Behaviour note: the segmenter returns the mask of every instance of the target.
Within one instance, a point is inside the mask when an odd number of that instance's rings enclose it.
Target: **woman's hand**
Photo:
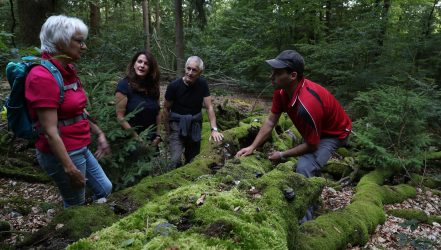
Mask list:
[[[75,188],[79,189],[84,187],[86,183],[86,180],[83,174],[74,166],[71,167],[64,171],[69,177],[71,185]]]
[[[156,147],[157,147],[162,140],[160,136],[156,136],[156,138],[152,141],[152,145]]]
[[[109,155],[111,154],[111,150],[104,133],[100,133],[98,136],[98,142],[97,149],[94,155],[98,160],[107,155]]]

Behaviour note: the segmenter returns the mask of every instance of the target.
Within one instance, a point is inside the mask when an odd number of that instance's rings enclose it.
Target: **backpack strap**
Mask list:
[[[41,65],[45,67],[54,77],[56,80],[60,90],[60,97],[59,104],[62,104],[64,100],[64,82],[60,71],[48,60],[41,60]]]

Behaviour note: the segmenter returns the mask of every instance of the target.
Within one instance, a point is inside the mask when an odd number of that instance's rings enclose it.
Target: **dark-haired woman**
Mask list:
[[[160,123],[159,84],[160,74],[157,62],[153,55],[147,51],[140,51],[133,56],[127,68],[127,73],[126,77],[119,81],[115,92],[116,106],[116,112],[117,118],[121,125],[125,129],[132,129],[132,137],[139,140],[139,133],[152,126],[155,126],[155,132],[149,135],[149,139],[155,147],[161,142],[160,131]],[[125,117],[133,111],[137,111],[128,121]]]

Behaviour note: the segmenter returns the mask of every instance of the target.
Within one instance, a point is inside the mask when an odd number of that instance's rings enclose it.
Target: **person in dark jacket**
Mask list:
[[[149,139],[155,147],[161,142],[160,129],[160,108],[159,99],[160,93],[159,86],[160,74],[157,62],[153,55],[147,51],[139,51],[131,59],[127,67],[127,75],[118,82],[115,93],[116,111],[117,118],[123,129],[131,130],[132,138],[139,139],[139,133],[149,128],[154,127],[154,132],[149,135]],[[126,116],[134,111],[134,116],[126,120]]]

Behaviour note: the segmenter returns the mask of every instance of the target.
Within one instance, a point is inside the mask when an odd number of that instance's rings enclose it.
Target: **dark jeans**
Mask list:
[[[296,172],[303,175],[308,178],[313,177],[318,175],[320,171],[324,166],[338,147],[344,146],[347,140],[340,140],[335,137],[329,137],[327,138],[321,138],[318,148],[315,152],[311,153],[305,154],[299,157],[296,166]],[[301,224],[309,220],[313,219],[314,206],[310,206],[306,212],[306,214],[300,221]]]
[[[200,153],[200,148],[201,142],[199,141],[195,142],[191,140],[191,136],[185,137],[180,136],[179,131],[179,122],[170,122],[170,127],[169,144],[171,156],[171,161],[170,168],[173,169],[182,165],[181,158],[184,152],[185,164],[186,164],[192,161],[194,157]]]

